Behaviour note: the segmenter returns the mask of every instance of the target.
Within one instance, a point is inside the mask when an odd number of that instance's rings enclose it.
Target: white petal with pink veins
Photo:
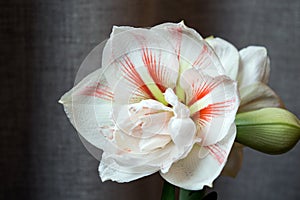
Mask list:
[[[185,103],[190,106],[200,100],[203,102],[203,108],[210,104],[220,102],[226,101],[230,99],[235,98],[237,90],[236,87],[236,83],[228,77],[224,76],[212,77],[207,75],[201,71],[192,68],[187,70],[181,75],[180,80],[180,85],[184,90],[186,94],[186,98]]]
[[[183,33],[185,34],[193,39],[198,41],[203,40],[202,36],[196,31],[193,29],[186,26],[182,20],[180,23],[165,23],[158,25],[155,26],[150,29],[157,31],[158,31],[166,29],[170,29],[169,30],[173,29],[177,30],[175,29],[181,28]],[[175,35],[171,35],[169,36],[175,38],[171,40],[171,41],[175,47],[176,45],[176,40],[178,40],[180,36],[176,36],[176,34],[174,33]],[[168,36],[167,38],[169,38]]]
[[[173,23],[167,23],[153,27],[151,30],[154,30],[167,40],[173,45],[177,52],[181,67],[182,72],[187,69],[193,67],[198,69],[205,70],[205,72],[211,76],[216,76],[224,74],[224,70],[217,57],[211,48],[194,29],[189,28],[185,26],[183,22],[177,24]]]
[[[213,78],[196,71],[193,69],[189,69],[182,74],[181,79],[181,86],[186,92],[186,104],[190,106],[191,115],[197,126],[198,131],[197,136],[201,138],[203,145],[210,145],[219,141],[225,137],[231,125],[234,121],[236,112],[239,104],[239,98],[237,92],[237,84],[226,76],[221,76]]]
[[[154,31],[140,28],[138,29],[130,29],[126,31],[122,31],[117,34],[113,34],[107,42],[103,51],[103,55],[102,66],[107,67],[106,76],[110,78],[109,83],[113,89],[121,76],[124,77],[134,85],[142,86],[143,85],[148,84],[149,80],[147,77],[151,77],[150,82],[158,84],[165,87],[174,87],[176,83],[179,66],[175,50],[171,44]]]
[[[106,80],[102,76],[103,71],[100,69],[89,75],[85,78],[71,90],[64,95],[60,100],[60,101],[64,106],[65,111],[73,125],[83,138],[93,145],[98,148],[104,149],[108,151],[111,147],[107,138],[110,134],[114,126],[111,116],[112,111],[112,107],[111,103],[113,96],[112,90],[108,87]]]
[[[218,177],[222,170],[226,162],[229,153],[234,141],[236,132],[235,124],[233,123],[229,131],[227,136],[221,141],[214,145],[207,147],[209,150],[209,152],[202,160],[199,156],[200,146],[196,144],[192,150],[187,157],[173,164],[170,169],[167,173],[160,173],[162,177],[171,183],[179,187],[189,190],[201,190],[205,186],[212,186],[213,181]]]

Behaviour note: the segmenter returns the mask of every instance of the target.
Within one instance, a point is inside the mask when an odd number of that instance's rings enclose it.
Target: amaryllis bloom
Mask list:
[[[99,68],[80,81],[77,85],[63,96],[60,101],[64,106],[66,112],[72,123],[82,137],[93,146],[103,151],[99,167],[100,176],[103,181],[110,180],[121,182],[128,182],[158,172],[167,181],[179,187],[191,190],[197,190],[202,189],[204,185],[211,186],[213,181],[221,172],[225,164],[236,135],[236,129],[234,121],[239,104],[237,83],[228,76],[219,58],[205,40],[195,30],[186,27],[182,22],[178,24],[166,23],[148,29],[128,27],[115,27],[105,45],[102,53],[98,45],[83,63],[86,67]]]
[[[213,49],[223,66],[227,75],[233,80],[238,81],[238,88],[241,100],[238,112],[239,113],[256,110],[269,107],[283,107],[283,103],[277,95],[267,84],[269,80],[270,70],[270,61],[265,47],[257,46],[250,46],[239,51],[230,43],[220,38],[211,38],[213,37],[205,39]],[[223,174],[231,176],[236,176],[241,166],[243,155],[243,146],[237,143],[235,143],[225,168],[224,169]]]

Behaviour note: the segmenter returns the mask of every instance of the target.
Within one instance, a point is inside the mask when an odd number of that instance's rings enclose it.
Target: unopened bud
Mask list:
[[[235,122],[237,127],[237,136],[236,141],[242,144],[259,151],[270,154],[279,154],[284,153],[288,151],[295,146],[300,138],[300,124],[299,120],[295,115],[288,111],[280,108],[265,108],[263,109],[237,114]]]

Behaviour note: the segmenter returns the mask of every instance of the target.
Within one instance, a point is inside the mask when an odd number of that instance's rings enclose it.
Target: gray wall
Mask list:
[[[253,44],[267,46],[271,60],[271,85],[284,101],[288,109],[292,110],[299,118],[300,112],[300,97],[299,92],[300,58],[299,54],[300,42],[300,0],[242,0],[238,1],[230,0],[185,1],[157,0],[145,2],[138,0],[125,1],[100,0],[96,1],[82,0],[64,1],[52,0],[0,1],[0,44],[1,98],[0,183],[0,199],[19,199],[68,200],[79,199],[92,200],[113,199],[148,200],[159,199],[162,181],[157,174],[129,184],[101,183],[97,173],[98,162],[86,151],[57,101],[62,94],[72,87],[76,71],[84,58],[93,47],[108,36],[113,25],[130,25],[147,27],[166,21],[177,22],[184,18],[187,25],[195,28],[204,36],[214,35],[225,38],[240,48]],[[220,178],[214,186],[222,200],[242,200],[265,199],[280,200],[284,199],[295,200],[300,199],[300,144],[291,151],[281,156],[269,156],[246,148],[244,165],[236,179]]]

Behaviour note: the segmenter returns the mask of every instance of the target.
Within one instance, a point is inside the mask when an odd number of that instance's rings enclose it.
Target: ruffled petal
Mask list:
[[[173,106],[173,109],[174,115],[170,120],[168,126],[168,130],[173,141],[175,145],[178,150],[182,155],[179,157],[185,157],[185,156],[191,149],[195,141],[196,126],[192,119],[190,117],[190,112],[187,106],[186,106],[180,102],[172,89],[168,88],[165,93],[165,98],[168,103]]]
[[[170,121],[169,123],[169,127],[168,129],[171,135],[172,141],[175,143],[176,147],[180,149],[183,153],[184,154],[190,151],[191,147],[192,147],[195,140],[196,127],[195,124],[191,118],[177,118],[173,117]]]
[[[170,142],[163,147],[157,149],[153,151],[147,152],[138,152],[128,148],[128,145],[131,146],[135,143],[132,139],[128,140],[129,135],[124,134],[125,138],[121,137],[120,136],[119,140],[123,140],[123,144],[127,147],[114,154],[111,154],[104,152],[102,156],[101,162],[99,168],[100,176],[103,181],[107,180],[111,180],[119,182],[128,182],[142,177],[151,174],[160,170],[166,172],[168,171],[172,164],[174,162],[180,159],[183,153],[175,147],[174,143]],[[119,145],[120,147],[123,145]]]
[[[228,159],[224,168],[221,174],[225,176],[236,177],[238,173],[242,166],[243,156],[243,148],[244,146],[236,142],[235,142],[230,152]]]
[[[238,50],[230,43],[220,38],[208,38],[206,40],[211,47],[212,47],[214,51],[217,55],[221,62],[221,63],[225,70],[226,75],[230,77],[233,80],[237,80],[238,71],[239,67],[239,59],[240,59]]]
[[[240,91],[241,102],[240,105],[238,112],[245,112],[253,110],[255,110],[268,107],[284,107],[283,103],[279,97],[277,95],[270,87],[263,83],[256,83],[242,88]]]
[[[215,76],[224,75],[225,72],[222,66],[217,57],[211,48],[195,30],[185,26],[183,22],[177,24],[173,23],[167,23],[156,26],[150,29],[158,33],[172,44],[176,50],[177,55],[180,62],[181,72],[189,68],[194,67],[198,69],[203,70],[209,75],[214,77]]]
[[[200,146],[196,144],[186,158],[183,159],[173,164],[167,173],[160,173],[163,178],[174,185],[189,190],[201,190],[204,186],[208,186],[212,187],[212,182],[218,177],[222,170],[226,162],[229,153],[234,141],[236,133],[236,128],[234,122],[229,131],[227,136],[221,141],[216,144],[206,147],[209,152],[203,159],[199,158],[199,152],[202,150]]]
[[[129,135],[141,138],[146,138],[151,137],[158,134],[161,135],[169,135],[168,130],[168,123],[170,119],[173,115],[172,113],[172,109],[166,106],[161,103],[154,100],[148,99],[150,100],[144,100],[138,103],[125,105],[114,105],[113,109],[113,113],[112,117],[118,129]]]
[[[171,137],[168,135],[156,135],[156,136],[149,138],[140,140],[139,145],[140,150],[143,152],[148,152],[163,148],[169,143],[171,142]]]
[[[243,49],[239,51],[241,60],[240,65],[239,73],[238,76],[239,88],[241,88],[250,85],[254,83],[259,82],[267,83],[269,79],[270,69],[270,63],[269,59],[267,55],[267,51],[264,47],[254,46],[250,46],[248,47]]]

